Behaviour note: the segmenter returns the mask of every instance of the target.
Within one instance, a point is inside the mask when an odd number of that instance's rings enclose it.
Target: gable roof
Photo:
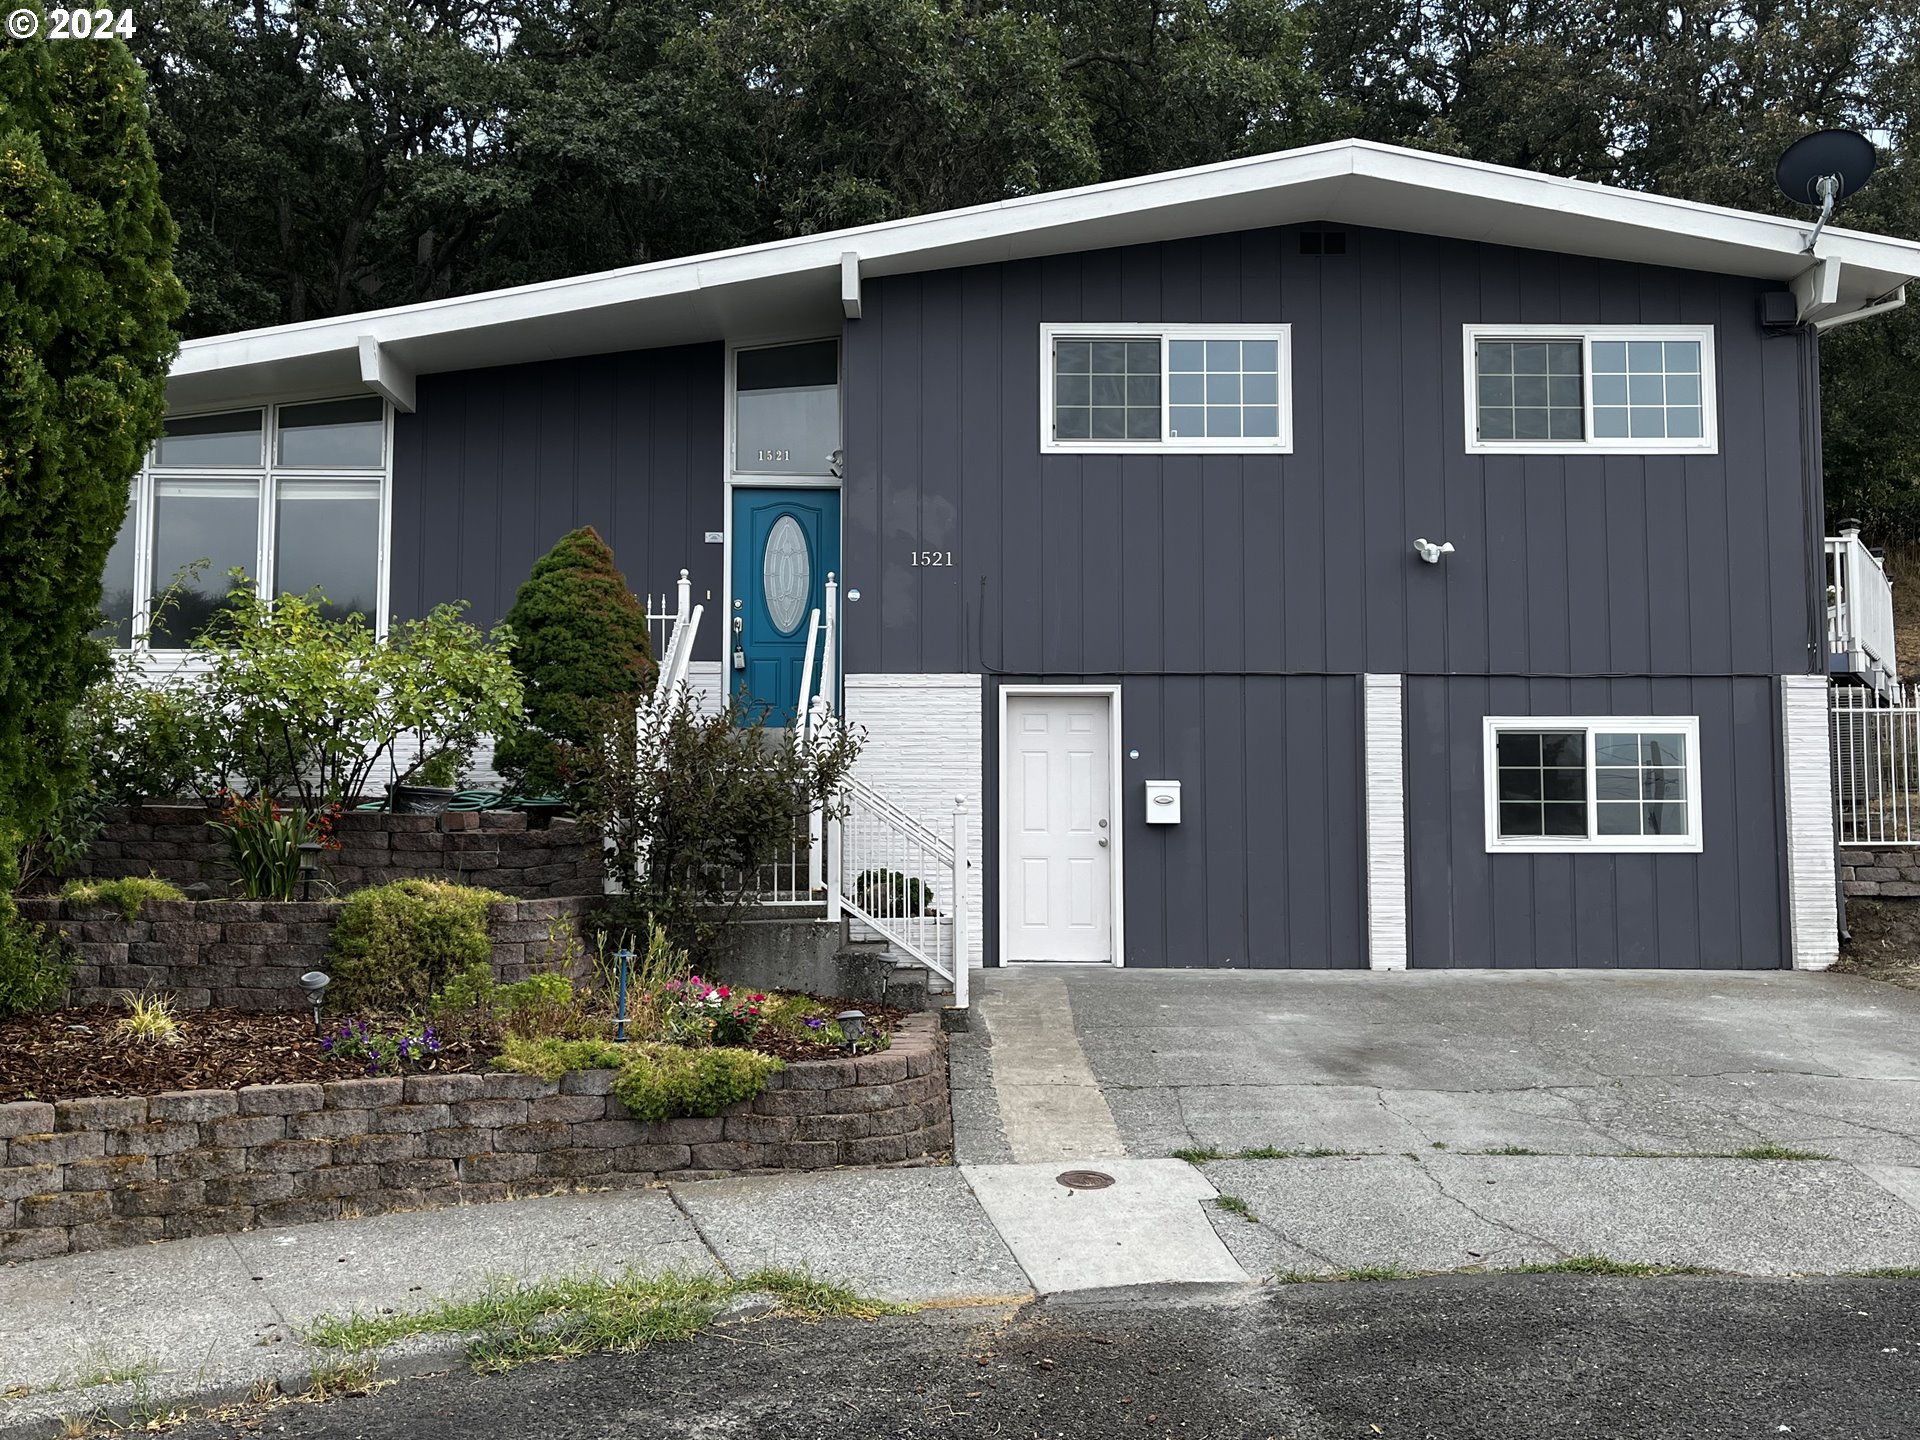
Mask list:
[[[1812,222],[1713,206],[1361,140],[1344,141],[468,296],[187,341],[170,373],[169,398],[174,408],[202,408],[264,396],[371,387],[411,409],[413,375],[711,340],[833,329],[843,313],[858,314],[858,279],[1313,221],[1328,221],[1792,283],[1803,320],[1830,324],[1900,302],[1902,285],[1920,276],[1920,243],[1829,227],[1820,238],[1817,259],[1803,253]]]

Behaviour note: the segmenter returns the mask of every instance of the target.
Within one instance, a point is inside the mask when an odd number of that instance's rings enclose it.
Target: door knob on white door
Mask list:
[[[1099,838],[1098,844],[1104,848],[1108,846],[1109,842],[1108,838],[1103,836]]]

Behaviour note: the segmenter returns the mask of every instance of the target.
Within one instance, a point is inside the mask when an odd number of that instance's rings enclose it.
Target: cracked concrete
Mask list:
[[[1079,968],[987,971],[981,981],[983,1013],[1020,1009],[1040,987],[1066,995],[1049,1003],[1050,1026],[1070,1028],[1128,1153],[1147,1157],[1196,1148],[1231,1152],[1261,1146],[1393,1152],[1514,1146],[1558,1154],[1723,1153],[1772,1142],[1866,1164],[1920,1167],[1920,994],[1850,977],[1778,972],[1360,972],[1117,971]],[[1048,1028],[1035,1027],[1032,1042],[1049,1044]]]
[[[1201,1167],[1220,1192],[1244,1200],[1254,1220],[1215,1208],[1211,1215],[1217,1233],[1250,1274],[1329,1273],[1378,1265],[1408,1270],[1491,1269],[1593,1254],[1628,1263],[1687,1265],[1761,1275],[1829,1274],[1920,1266],[1920,1213],[1894,1187],[1920,1182],[1920,1171],[1898,1171],[1888,1183],[1844,1163],[1571,1156],[1501,1157],[1428,1153],[1262,1161],[1220,1160]]]

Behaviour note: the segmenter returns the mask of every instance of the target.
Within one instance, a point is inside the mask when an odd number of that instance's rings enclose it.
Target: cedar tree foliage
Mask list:
[[[103,567],[127,507],[130,482],[148,445],[160,432],[167,372],[177,345],[171,322],[185,310],[186,298],[170,264],[177,231],[164,205],[148,134],[144,78],[124,43],[108,39],[56,42],[33,38],[0,47],[0,897],[11,887],[14,847],[52,812],[63,790],[75,783],[80,760],[66,740],[69,714],[106,661],[103,647],[89,636],[97,622]]]
[[[590,525],[569,533],[535,564],[505,620],[517,643],[513,659],[524,685],[524,725],[499,740],[494,766],[522,794],[558,793],[570,784],[565,751],[593,745],[612,707],[632,708],[651,690],[657,669],[650,650],[645,611],[629,589],[609,547]]]

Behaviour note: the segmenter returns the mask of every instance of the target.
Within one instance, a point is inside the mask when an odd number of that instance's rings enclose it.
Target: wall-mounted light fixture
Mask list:
[[[1423,561],[1430,564],[1437,563],[1441,556],[1454,553],[1456,547],[1450,542],[1431,542],[1423,538],[1416,538],[1413,543],[1414,553]]]

